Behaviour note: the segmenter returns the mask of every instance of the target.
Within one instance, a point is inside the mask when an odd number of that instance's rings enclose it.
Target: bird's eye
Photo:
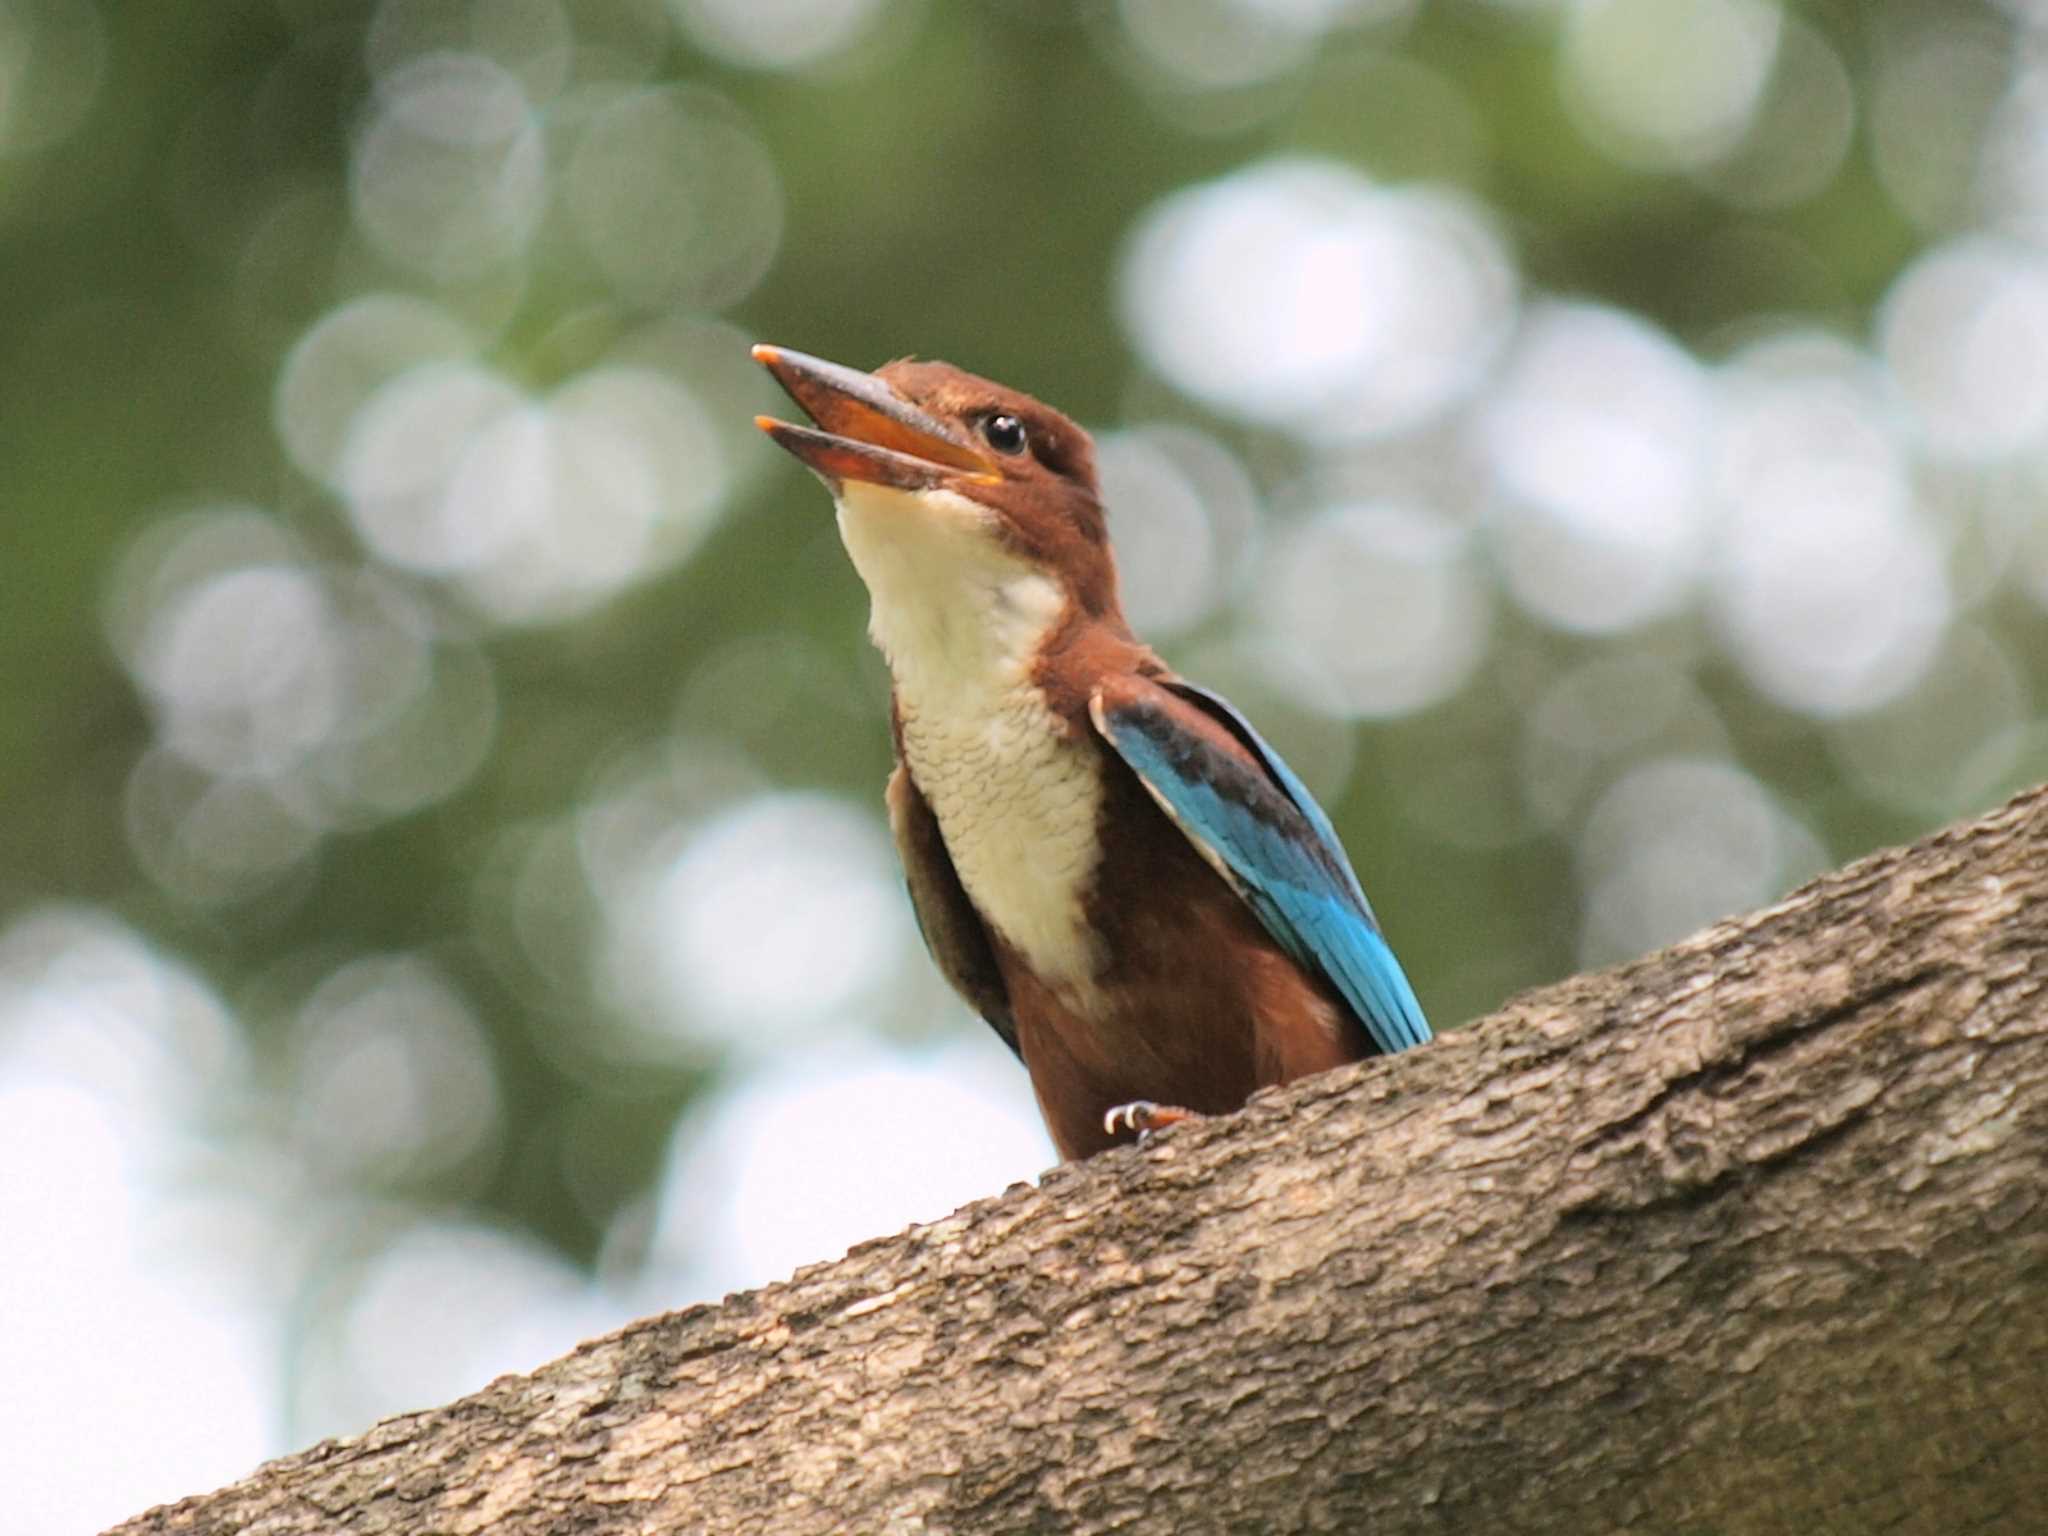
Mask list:
[[[1027,441],[1026,429],[1020,418],[1007,414],[994,414],[983,419],[981,430],[986,441],[999,452],[1008,455],[1017,455],[1024,451]]]

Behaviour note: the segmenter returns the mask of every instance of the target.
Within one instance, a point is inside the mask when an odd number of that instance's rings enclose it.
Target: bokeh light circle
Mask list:
[[[1127,616],[1139,633],[1161,637],[1193,626],[1211,613],[1260,517],[1257,491],[1241,462],[1213,437],[1190,428],[1157,424],[1104,434],[1097,438],[1097,468],[1118,564],[1120,587]]]
[[[1969,458],[2003,457],[2048,441],[2048,255],[2020,243],[1978,236],[1943,244],[1922,256],[1900,276],[1887,297],[1880,325],[1884,355],[1922,437],[1935,452]]]
[[[671,1143],[655,1236],[656,1251],[689,1278],[691,1293],[715,1295],[785,1276],[802,1264],[834,1258],[855,1243],[948,1215],[968,1201],[1037,1175],[1055,1159],[1014,1059],[989,1036],[934,1050],[839,1044],[802,1058],[785,1058],[744,1077],[730,1096],[681,1122]],[[862,1150],[858,1159],[842,1155],[856,1141]]]
[[[1689,598],[1700,569],[1707,513],[1702,474],[1711,398],[1702,370],[1684,350],[1635,317],[1597,306],[1552,304],[1534,311],[1479,419],[1479,443],[1499,491],[1494,533],[1509,591],[1530,614],[1561,629],[1611,633],[1669,614]]]
[[[872,29],[885,8],[884,0],[668,0],[670,11],[692,46],[730,63],[756,69],[793,70],[815,65],[859,43]]]
[[[360,409],[340,456],[339,474],[353,522],[376,555],[394,566],[455,581],[482,608],[504,623],[542,622],[577,615],[687,553],[707,529],[726,496],[730,474],[718,430],[690,388],[669,374],[633,365],[604,366],[578,376],[548,397],[534,398],[481,364],[454,362],[426,365],[387,381]]]
[[[1729,761],[1668,757],[1636,765],[1609,786],[1594,805],[1579,838],[1578,866],[1586,903],[1579,958],[1587,966],[1612,963],[1676,941],[1708,923],[1753,908],[1825,866],[1826,851],[1804,827],[1781,808],[1767,786]]]
[[[1739,142],[1720,159],[1693,172],[1706,185],[1729,202],[1745,208],[1777,208],[1797,204],[1822,193],[1835,181],[1854,143],[1857,124],[1856,88],[1839,53],[1819,30],[1790,14],[1781,16],[1775,60],[1761,98]]]
[[[407,295],[377,292],[357,298],[326,313],[292,346],[280,371],[273,401],[273,421],[286,450],[302,473],[337,487],[341,453],[359,410],[386,382],[426,364],[463,358],[473,350],[474,340],[465,326],[436,304]]]
[[[1968,813],[2032,774],[2024,772],[2034,718],[2028,683],[2011,656],[1986,630],[1967,624],[1958,627],[1918,685],[1883,707],[1832,724],[1828,737],[1833,756],[1857,788],[1882,804],[1922,818],[1939,819]]]
[[[1755,687],[1787,708],[1824,719],[1876,707],[1916,685],[1938,650],[1955,608],[1942,552],[1913,497],[1909,468],[1873,367],[1829,338],[1793,336],[1755,347],[1736,359],[1723,377],[1711,472],[1720,530],[1711,577],[1715,614],[1726,649]]]
[[[330,1174],[388,1184],[442,1176],[485,1150],[500,1128],[497,1082],[485,1034],[462,994],[437,967],[417,956],[380,956],[351,961],[327,977],[306,1000],[295,1023],[295,1120],[299,1141]]]
[[[351,189],[357,220],[370,241],[388,258],[425,277],[452,282],[476,277],[522,254],[545,208],[548,164],[539,120],[520,80],[494,61],[477,54],[448,52],[419,56],[378,80],[374,108],[355,145]]]
[[[1280,158],[1174,194],[1145,213],[1124,254],[1120,282],[1124,320],[1142,355],[1169,383],[1213,407],[1256,423],[1316,437],[1375,435],[1416,428],[1461,399],[1476,385],[1506,334],[1515,310],[1516,276],[1502,243],[1480,211],[1458,194],[1422,188],[1384,188],[1335,162]]]
[[[577,236],[619,300],[643,310],[678,304],[702,310],[724,309],[747,295],[759,283],[778,247],[783,223],[783,189],[773,157],[730,100],[702,88],[648,88],[604,95],[581,119],[564,187]]]
[[[759,1050],[788,1048],[790,1040],[843,1025],[847,1012],[868,1005],[909,955],[914,938],[895,855],[875,817],[818,794],[752,796],[690,828],[666,828],[609,879],[610,928],[604,963],[607,989],[640,1023],[649,1045],[666,1033],[675,1045]]]
[[[1411,713],[1451,696],[1468,680],[1486,652],[1492,619],[1488,588],[1475,564],[1470,535],[1440,514],[1397,503],[1337,505],[1282,534],[1260,582],[1257,622],[1272,652],[1288,661],[1272,680],[1313,707],[1333,704],[1352,715],[1383,718]]]
[[[1774,0],[1574,0],[1568,7],[1560,64],[1565,99],[1604,149],[1629,163],[1662,170],[1702,167],[1721,157],[1741,139],[1764,94],[1777,53],[1783,16]]]

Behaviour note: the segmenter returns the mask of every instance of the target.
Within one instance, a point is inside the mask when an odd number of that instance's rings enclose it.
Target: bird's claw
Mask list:
[[[1173,1106],[1163,1106],[1148,1100],[1137,1100],[1113,1107],[1105,1114],[1103,1122],[1105,1134],[1115,1135],[1122,1129],[1127,1129],[1142,1139],[1150,1133],[1185,1120],[1197,1118],[1192,1111]]]
[[[1157,1107],[1150,1101],[1139,1100],[1115,1106],[1108,1110],[1104,1116],[1103,1127],[1106,1134],[1114,1135],[1126,1127],[1133,1132],[1142,1134],[1148,1125],[1150,1112]]]

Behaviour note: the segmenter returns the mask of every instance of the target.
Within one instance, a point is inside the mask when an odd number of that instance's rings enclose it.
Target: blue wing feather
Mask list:
[[[1270,934],[1299,964],[1322,973],[1352,1007],[1378,1052],[1395,1052],[1433,1038],[1412,988],[1384,937],[1330,822],[1304,784],[1236,711],[1214,694],[1178,681],[1154,685],[1213,718],[1245,747],[1250,764],[1225,754],[1161,703],[1125,702],[1109,707],[1098,697],[1094,718],[1105,739],[1143,781],[1197,848],[1222,871]]]

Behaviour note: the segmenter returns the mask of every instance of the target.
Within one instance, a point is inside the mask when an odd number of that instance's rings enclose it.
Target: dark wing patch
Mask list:
[[[913,909],[927,949],[946,980],[1022,1059],[1006,988],[986,930],[962,886],[933,813],[900,759],[886,787],[886,804]]]
[[[1384,938],[1329,821],[1300,780],[1224,700],[1188,685],[1115,677],[1097,688],[1089,711],[1096,727],[1179,829],[1251,908],[1265,929],[1300,965],[1321,973],[1347,1001],[1375,1051],[1389,1054],[1433,1038],[1405,974]]]

